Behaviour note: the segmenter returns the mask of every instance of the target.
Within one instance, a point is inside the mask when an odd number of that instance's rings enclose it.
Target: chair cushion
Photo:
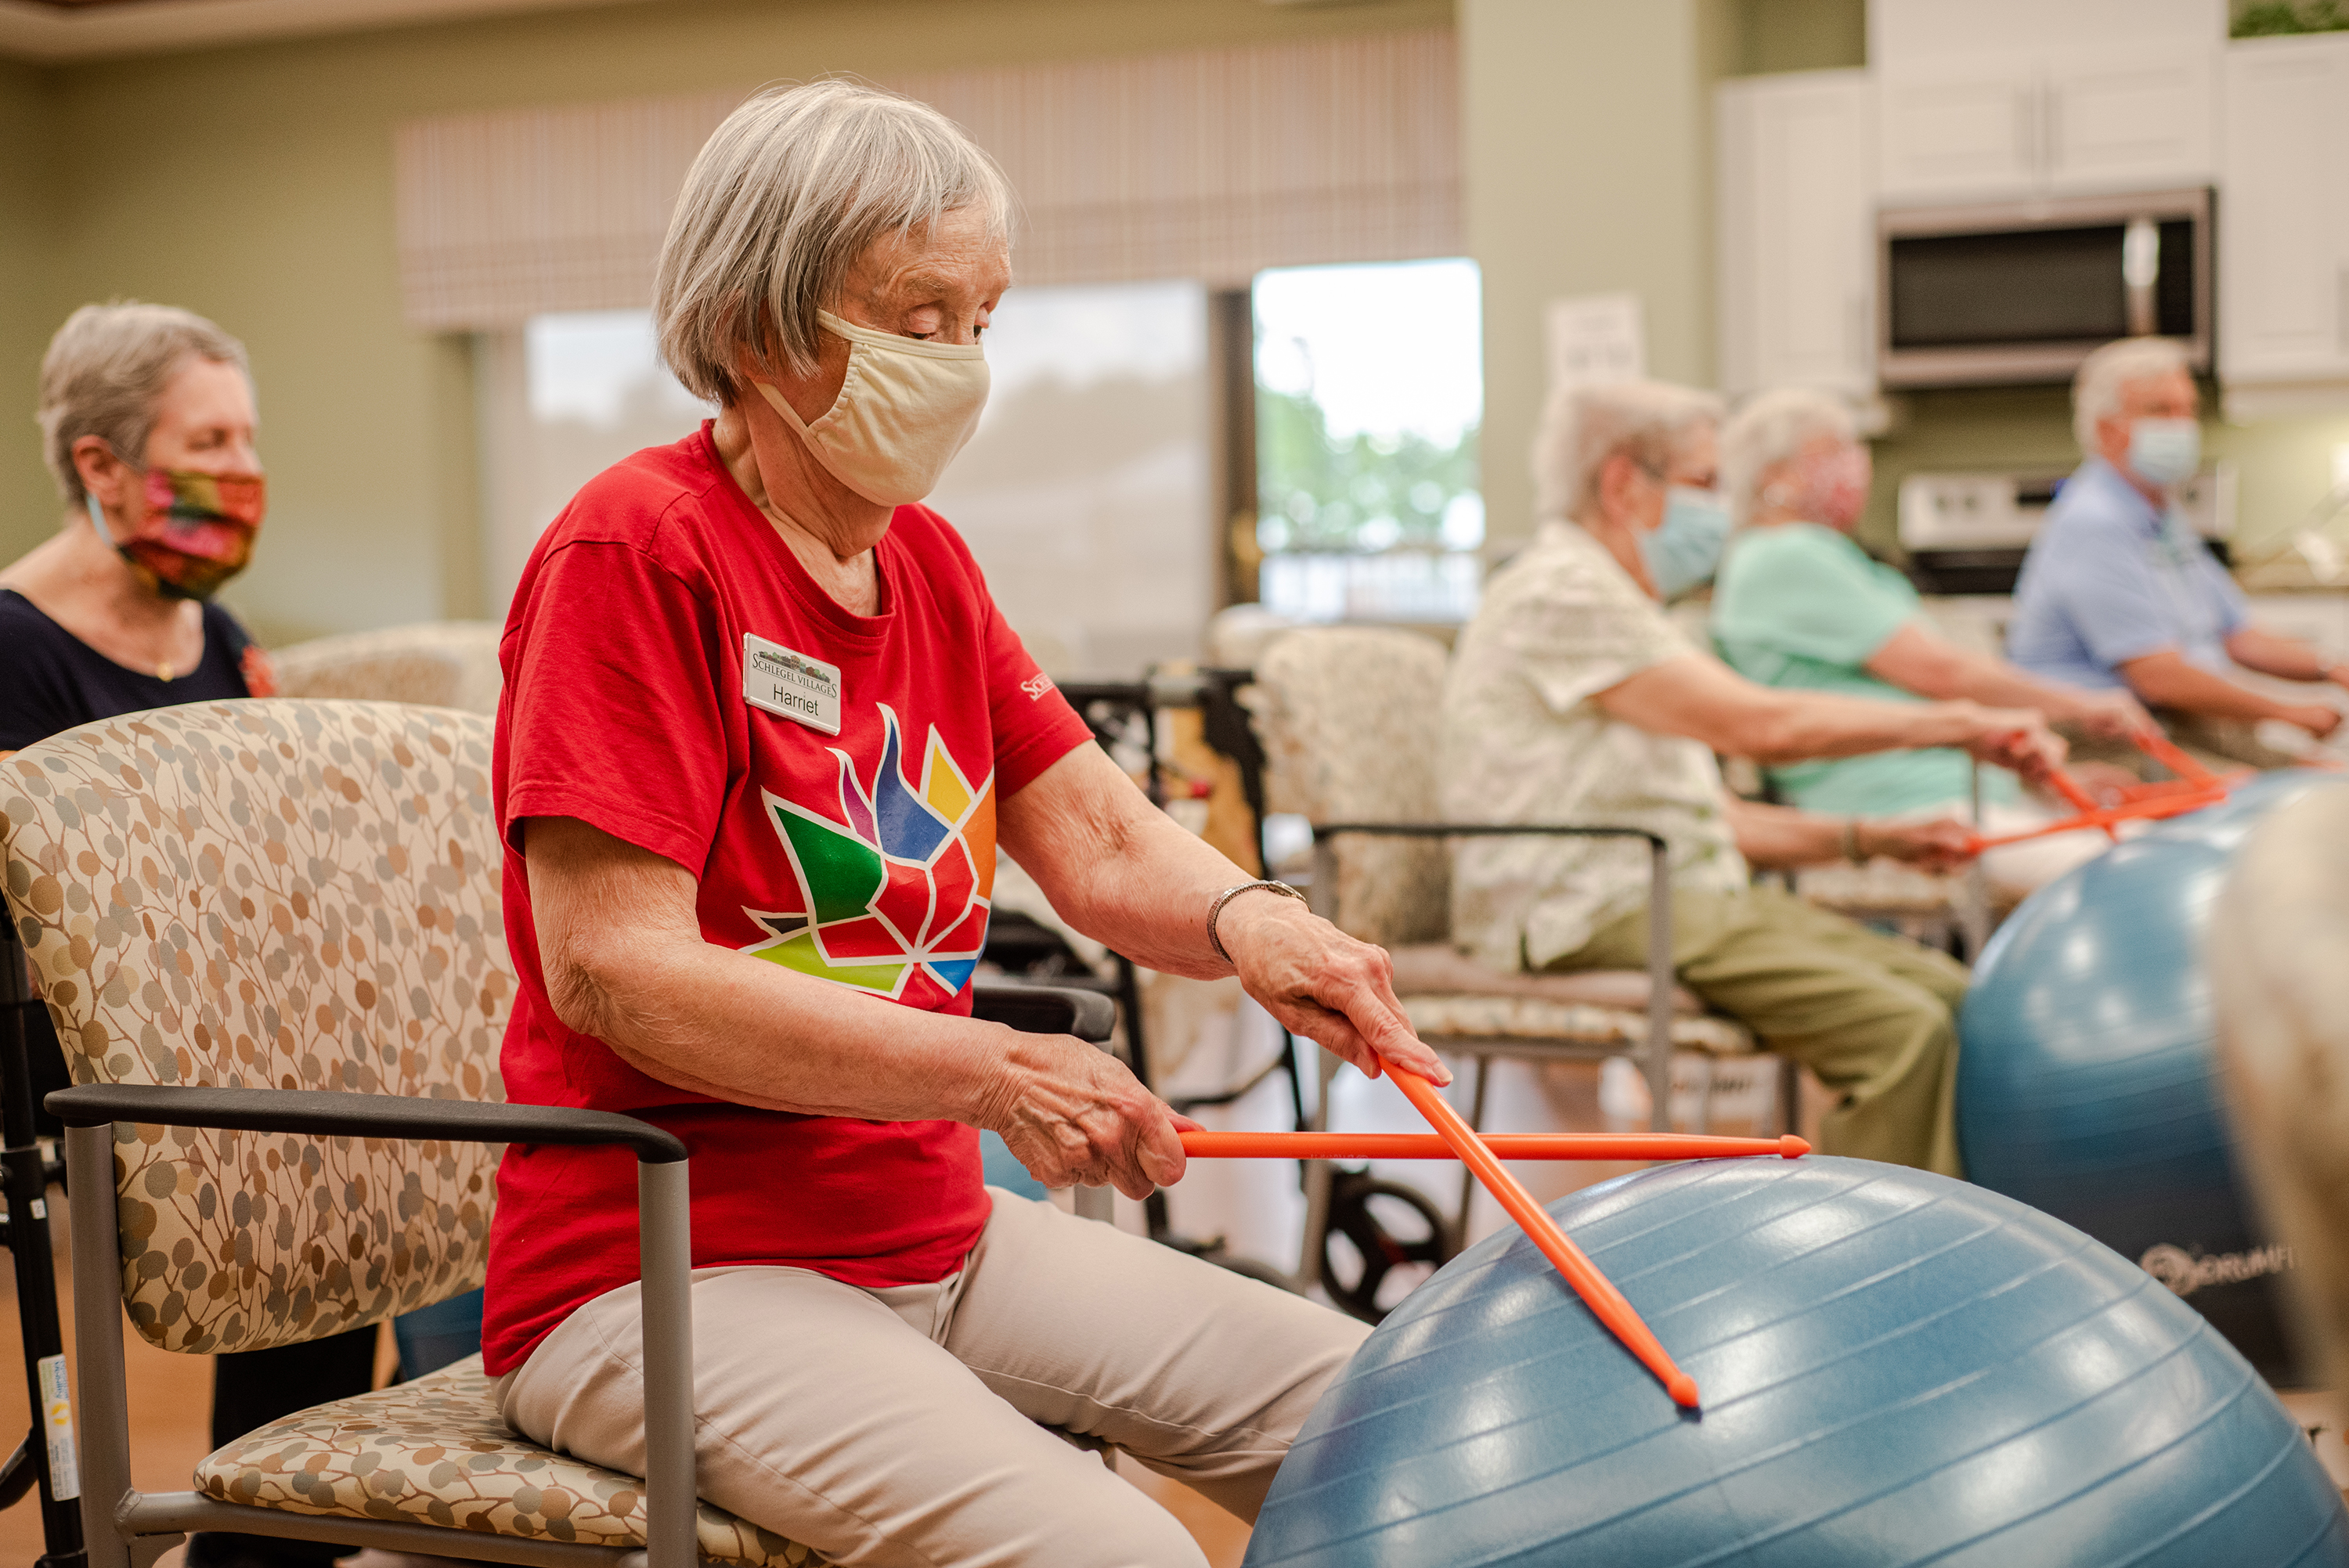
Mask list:
[[[1397,995],[1430,994],[1517,996],[1640,1013],[1649,1006],[1649,976],[1641,971],[1589,971],[1568,973],[1531,973],[1496,970],[1444,943],[1403,945],[1390,950]],[[1683,987],[1675,986],[1674,1006],[1677,1013],[1698,1016],[1705,1010],[1698,998]]]
[[[431,1375],[380,1391],[317,1406],[272,1422],[219,1449],[197,1465],[194,1484],[203,1495],[222,1502],[314,1515],[348,1516],[599,1546],[642,1546],[647,1511],[642,1480],[533,1445],[505,1425],[477,1354]],[[829,1560],[703,1501],[698,1517],[698,1549],[705,1561],[764,1568],[814,1568]],[[450,1554],[465,1556],[463,1542],[451,1540]]]
[[[1629,1050],[1646,1044],[1648,1022],[1644,1013],[1525,995],[1413,994],[1400,998],[1415,1032],[1438,1050],[1447,1049],[1447,1037],[1515,1037]],[[1730,1019],[1706,1016],[1676,1016],[1671,1026],[1674,1048],[1720,1056],[1747,1054],[1758,1048],[1750,1032]]]

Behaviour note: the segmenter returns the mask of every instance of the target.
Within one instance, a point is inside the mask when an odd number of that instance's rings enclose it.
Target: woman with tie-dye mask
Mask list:
[[[167,706],[273,694],[265,654],[212,595],[248,562],[265,503],[253,391],[243,346],[209,320],[171,306],[119,304],[82,307],[57,333],[42,363],[37,418],[47,460],[66,503],[63,528],[0,573],[0,755],[92,720]],[[375,1334],[373,1330],[215,1359],[214,1436],[235,1436],[280,1413],[370,1387]],[[211,1568],[316,1568],[347,1547],[212,1534],[197,1536],[189,1561]],[[36,1099],[68,1080],[46,1009],[26,1013]]]
[[[0,573],[0,638],[11,676],[0,687],[0,751],[16,749],[64,729],[122,713],[195,701],[270,695],[267,661],[248,634],[211,596],[248,561],[265,503],[254,397],[243,346],[211,322],[171,306],[127,304],[82,307],[57,332],[43,362],[38,417],[48,462],[68,509],[60,531]]]

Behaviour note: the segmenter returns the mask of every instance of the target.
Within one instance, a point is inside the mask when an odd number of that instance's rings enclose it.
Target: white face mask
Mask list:
[[[775,387],[764,381],[752,382],[775,411],[798,432],[816,459],[847,488],[877,505],[898,506],[926,498],[974,431],[989,390],[988,370],[980,346],[936,344],[860,327],[820,310],[818,324],[851,344],[846,376],[833,405],[812,423],[803,422]]]

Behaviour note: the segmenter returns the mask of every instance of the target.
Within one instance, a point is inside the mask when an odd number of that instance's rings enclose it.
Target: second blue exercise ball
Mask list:
[[[2133,1568],[2253,1568],[2349,1563],[2349,1515],[2299,1428],[2243,1360],[2196,1315],[2131,1264],[2069,1227],[1980,1187],[1900,1167],[1816,1156],[1661,1166],[1568,1196],[1549,1210],[1630,1301],[1702,1393],[1702,1411],[1682,1412],[1514,1228],[1471,1247],[1406,1299],[1365,1343],[1307,1421],[1269,1491],[1246,1558],[1248,1568],[1523,1568],[1588,1564],[1613,1568],[1884,1568],[2131,1564]]]
[[[2281,1253],[2262,1235],[2232,1152],[2217,1077],[2213,1006],[2203,956],[2210,913],[2237,848],[2265,813],[2315,789],[2338,787],[2333,775],[2298,770],[2269,774],[2240,785],[2223,804],[2163,823],[2050,883],[2023,903],[1983,951],[1961,1013],[1957,1115],[1967,1177],[2066,1221],[2159,1274],[2274,1381],[2300,1380],[2279,1311]]]

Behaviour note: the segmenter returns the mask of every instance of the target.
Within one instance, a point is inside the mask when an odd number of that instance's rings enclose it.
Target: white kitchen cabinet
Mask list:
[[[1889,202],[2024,199],[2044,195],[2208,184],[2217,170],[2216,88],[2227,32],[2227,0],[1869,0],[1868,46],[1880,88],[1878,193]]]
[[[1879,187],[1888,201],[1989,200],[2207,184],[2217,174],[2216,83],[2220,52],[2213,46],[2171,43],[2049,47],[1887,67],[1881,75]]]
[[[2220,375],[2226,384],[2349,381],[2349,35],[2250,40],[2230,48],[2226,59],[2224,165],[2220,201]]]
[[[1800,385],[1865,399],[1874,392],[1872,263],[1875,87],[1867,71],[1847,70],[1757,77],[1724,82],[1717,90],[1719,225],[1720,381],[1733,397],[1773,386]]]

